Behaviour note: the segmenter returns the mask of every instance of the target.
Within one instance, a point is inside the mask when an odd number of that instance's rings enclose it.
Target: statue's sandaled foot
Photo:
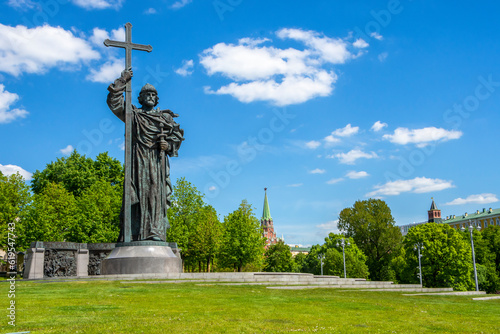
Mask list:
[[[146,240],[157,241],[162,241],[161,238],[157,237],[158,236],[154,236],[149,238]]]

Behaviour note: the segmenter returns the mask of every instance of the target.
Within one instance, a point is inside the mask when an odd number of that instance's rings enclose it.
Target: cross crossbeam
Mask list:
[[[132,91],[131,80],[129,80],[126,85],[125,98],[125,168],[124,191],[124,200],[123,207],[124,211],[123,236],[123,242],[131,242],[131,193],[132,189],[131,178],[132,156],[131,157],[132,145],[132,100],[131,95]],[[115,41],[108,39],[104,40],[104,45],[108,47],[116,47],[125,49],[126,53],[125,62],[125,69],[130,70],[132,67],[132,50],[152,52],[152,46],[132,43],[131,23],[126,23],[125,27],[126,31],[126,41]]]

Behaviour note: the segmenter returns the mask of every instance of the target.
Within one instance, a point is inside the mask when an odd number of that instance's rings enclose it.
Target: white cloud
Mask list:
[[[23,178],[27,181],[31,180],[33,174],[29,172],[18,166],[14,165],[1,165],[0,163],[0,172],[2,172],[5,176],[9,176],[18,172]]]
[[[376,122],[372,125],[371,130],[375,131],[376,132],[377,132],[388,126],[388,124],[387,123],[383,123],[379,121]]]
[[[388,53],[386,52],[384,52],[378,55],[378,59],[380,62],[384,62],[387,58],[388,57]]]
[[[0,124],[4,124],[9,123],[19,118],[25,118],[29,114],[26,110],[22,109],[11,109],[11,105],[15,103],[19,98],[18,94],[7,92],[9,91],[4,90],[4,85],[0,83]]]
[[[327,231],[328,233],[331,232],[338,232],[338,220],[334,220],[336,221],[330,221],[322,224],[316,225],[316,228]]]
[[[246,103],[257,101],[270,101],[278,106],[283,106],[302,103],[319,96],[328,96],[332,90],[331,84],[336,80],[336,75],[325,71],[314,72],[311,77],[285,77],[281,83],[274,80],[260,81],[255,81],[242,84],[232,83],[215,91],[205,88],[205,92],[209,94],[228,95],[232,95],[241,102]]]
[[[369,44],[365,41],[362,39],[360,38],[356,40],[353,44],[354,47],[359,48],[365,48],[369,46]]]
[[[376,32],[373,32],[369,35],[372,37],[378,40],[382,40],[383,38],[383,36]]]
[[[338,143],[341,141],[339,137],[347,137],[351,136],[359,131],[359,127],[352,127],[351,124],[347,124],[344,128],[340,128],[333,131],[330,135],[326,136],[323,140],[326,142],[326,146],[330,146],[333,144]]]
[[[210,191],[214,191],[218,188],[215,186],[211,186],[207,189]]]
[[[171,6],[172,9],[179,9],[187,5],[193,1],[191,0],[180,0],[178,1],[177,1],[173,4]]]
[[[367,153],[362,151],[358,149],[354,149],[346,153],[340,153],[332,155],[326,156],[329,158],[338,158],[340,161],[340,163],[347,164],[354,164],[356,160],[363,158],[368,159],[378,158],[377,154],[375,152]]]
[[[298,183],[296,184],[291,184],[287,186],[289,187],[299,187],[303,185],[303,183]]]
[[[311,149],[315,149],[321,145],[321,143],[317,141],[312,140],[312,141],[307,142],[305,145],[306,147]]]
[[[126,37],[126,35],[124,27],[121,27],[117,29],[113,29],[111,32],[111,39],[114,40],[121,41],[125,41]]]
[[[87,10],[98,9],[98,10],[111,8],[116,9],[120,8],[124,0],[72,0],[73,3],[77,6],[87,9]]]
[[[374,187],[374,191],[367,194],[366,196],[371,197],[381,195],[385,195],[389,196],[394,195],[398,195],[405,192],[419,193],[423,193],[434,192],[443,190],[454,187],[451,181],[449,181],[438,179],[434,179],[423,177],[417,177],[410,180],[404,180],[390,181],[382,185],[378,185]]]
[[[452,201],[445,204],[446,205],[463,205],[471,203],[476,204],[487,204],[497,202],[499,201],[496,195],[491,193],[482,193],[484,194],[471,195],[464,199],[463,198],[459,198],[455,199]]]
[[[335,178],[333,179],[332,179],[326,182],[328,184],[335,184],[344,180],[343,178]]]
[[[323,169],[316,168],[316,169],[310,171],[307,173],[314,174],[323,174],[327,171]]]
[[[73,35],[73,33],[62,28],[45,25],[30,29],[20,25],[12,27],[0,24],[0,72],[5,72],[13,75],[18,76],[24,72],[29,73],[42,73],[50,68],[66,64],[79,65],[83,62],[100,58],[100,54],[91,48],[90,44],[86,41]]]
[[[423,147],[427,145],[431,142],[440,141],[446,141],[454,139],[458,139],[464,134],[460,131],[454,130],[449,131],[442,128],[430,127],[419,129],[415,129],[411,130],[407,128],[400,127],[395,130],[393,135],[387,134],[383,136],[384,139],[388,139],[392,143],[404,145],[411,143],[416,144],[417,147]]]
[[[143,12],[145,13],[143,14],[152,15],[157,13],[157,10],[154,8],[149,8]]]
[[[359,131],[359,127],[352,127],[351,124],[347,124],[344,128],[340,128],[332,132],[332,135],[340,137],[348,137],[354,134],[355,134]]]
[[[8,0],[7,3],[7,5],[17,9],[24,10],[30,9],[34,8],[37,4],[31,0]]]
[[[219,74],[234,81],[213,91],[210,87],[205,87],[205,93],[210,94],[231,95],[241,102],[248,103],[256,101],[267,101],[279,106],[302,103],[317,97],[330,95],[338,78],[333,70],[322,68],[326,64],[342,64],[356,57],[348,50],[354,48],[351,44],[341,39],[333,39],[313,31],[306,31],[298,29],[282,29],[277,32],[277,36],[282,39],[292,39],[303,43],[306,47],[302,50],[292,48],[282,49],[265,45],[271,41],[266,38],[255,39],[249,38],[241,38],[236,45],[221,43],[203,51],[200,57],[200,62],[210,76]]]
[[[68,145],[68,146],[60,150],[61,153],[65,155],[69,155],[73,152],[74,148],[72,145]]]
[[[89,39],[90,42],[95,45],[102,48],[106,48],[107,47],[103,44],[106,39],[109,39],[119,41],[125,41],[125,28],[121,27],[117,29],[113,29],[111,32],[111,36],[106,30],[95,27],[93,30],[93,34]]]
[[[358,179],[363,178],[369,176],[369,174],[367,172],[363,171],[355,172],[357,171],[351,171],[347,173],[346,176],[347,177],[351,179]]]
[[[182,76],[187,76],[192,74],[193,72],[194,63],[193,60],[183,60],[183,65],[179,68],[175,70],[176,73]]]
[[[277,31],[277,36],[282,39],[291,39],[302,42],[311,49],[308,51],[315,54],[319,57],[319,60],[334,64],[343,64],[350,59],[356,57],[348,50],[350,45],[347,41],[339,38],[331,38],[314,31],[306,31],[299,29],[289,29],[285,28]]]
[[[105,63],[98,69],[90,69],[90,74],[85,78],[88,80],[93,82],[106,83],[110,83],[114,81],[118,77],[119,77],[125,66],[124,64],[124,60],[122,59],[111,58],[111,60]]]
[[[324,140],[326,142],[327,146],[330,146],[332,144],[337,143],[341,141],[339,138],[333,136],[333,135],[329,135],[325,137]]]

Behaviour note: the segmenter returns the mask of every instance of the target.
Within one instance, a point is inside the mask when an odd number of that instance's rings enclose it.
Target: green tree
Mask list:
[[[494,255],[494,262],[497,273],[500,275],[500,226],[489,226],[481,232],[483,238],[486,242],[487,247],[490,254]]]
[[[311,273],[317,275],[319,275],[321,271],[321,263],[319,258],[317,257],[321,254],[324,254],[324,251],[321,245],[313,245],[310,250],[306,257],[302,267],[302,272],[307,273]]]
[[[199,262],[199,269],[201,272],[201,264],[204,263],[206,267],[206,271],[210,272],[213,265],[214,261],[219,253],[220,247],[222,243],[222,239],[223,227],[217,216],[216,210],[212,206],[206,205],[197,214],[197,222],[194,231],[189,241],[189,245],[190,255]]]
[[[35,194],[31,205],[21,219],[23,220],[22,229],[19,238],[20,249],[27,248],[32,241],[69,241],[74,226],[77,222],[77,216],[78,210],[75,199],[72,193],[68,192],[62,185],[54,183],[49,183],[44,188],[41,193]]]
[[[185,264],[191,265],[197,261],[193,252],[190,248],[191,245],[190,240],[195,233],[198,218],[205,205],[203,198],[204,196],[195,186],[183,178],[178,178],[173,189],[173,193],[171,197],[172,204],[167,213],[169,221],[170,227],[167,231],[167,241],[176,242],[179,248],[182,250],[181,255]]]
[[[324,273],[328,275],[334,275],[342,277],[344,276],[343,259],[343,255],[341,243],[341,239],[344,238],[345,244],[346,271],[347,277],[360,278],[368,278],[369,271],[366,264],[367,258],[363,252],[359,249],[352,238],[345,238],[340,234],[329,233],[329,237],[325,238],[325,243],[322,248],[325,255]]]
[[[264,271],[269,272],[292,272],[295,270],[295,266],[289,246],[285,244],[283,240],[279,240],[276,244],[270,245],[266,250],[264,254]]]
[[[347,238],[340,234],[330,233],[323,245],[314,245],[305,260],[305,264],[303,267],[303,272],[307,272],[319,275],[321,272],[321,262],[318,256],[323,253],[323,273],[326,275],[333,275],[341,277],[344,277],[344,269],[342,248],[340,244],[342,238],[345,238],[345,246],[346,268],[347,277],[363,278],[367,278],[369,273],[366,263],[367,259],[363,252],[359,249],[352,238]],[[338,242],[340,246],[336,246]]]
[[[72,225],[69,232],[68,241],[84,243],[116,242],[118,238],[120,221],[119,217],[122,201],[122,184],[114,186],[103,179],[96,182],[82,192],[80,196],[76,198],[77,214],[77,222]]]
[[[300,252],[293,257],[294,263],[294,271],[296,272],[307,272],[305,271],[304,271],[306,262],[307,255],[301,252]]]
[[[29,189],[22,176],[18,173],[7,176],[3,175],[0,171],[0,248],[7,249],[7,246],[9,237],[8,232],[12,235],[18,236],[22,229],[22,222],[20,219],[29,204],[31,200],[31,195]],[[17,249],[20,245],[16,239]]]
[[[75,149],[69,157],[58,158],[55,162],[48,163],[45,169],[41,171],[37,170],[33,175],[32,184],[32,189],[35,194],[41,193],[46,186],[51,183],[56,183],[60,184],[68,191],[77,197],[85,190],[95,183],[100,180],[104,180],[113,186],[123,184],[123,168],[121,163],[117,160],[108,156],[107,152],[101,153],[96,157],[95,161],[79,154]]]
[[[497,238],[497,247],[500,246],[500,226],[490,226],[480,232],[475,229],[473,232],[475,255],[477,265],[478,281],[479,289],[491,293],[495,293],[500,290],[500,282],[499,273],[497,270],[497,259],[499,255],[499,248],[495,249],[495,235]],[[470,244],[470,231],[463,234],[466,242]]]
[[[394,279],[395,274],[390,265],[393,258],[398,255],[401,244],[402,236],[399,228],[395,226],[395,222],[390,209],[384,201],[377,199],[367,199],[369,200],[356,201],[352,208],[345,208],[340,212],[338,225],[340,230],[345,231],[347,237],[351,237],[359,248],[367,257],[367,263],[371,280],[389,280]]]
[[[472,289],[474,285],[472,277],[473,274],[471,248],[464,238],[461,232],[457,231],[446,224],[428,223],[412,227],[409,231],[404,240],[406,267],[406,274],[405,281],[408,283],[417,283],[418,260],[417,251],[414,250],[415,244],[420,243],[424,246],[421,260],[423,281],[423,285],[427,287],[451,287],[457,290],[462,291]]]
[[[251,207],[244,199],[238,209],[224,217],[224,232],[221,258],[226,266],[236,268],[240,273],[243,267],[252,263],[262,261],[264,250],[265,240],[262,234],[262,230],[258,220],[255,216]]]

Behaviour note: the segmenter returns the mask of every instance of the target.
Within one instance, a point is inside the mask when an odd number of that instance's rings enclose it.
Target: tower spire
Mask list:
[[[264,188],[265,192],[265,195],[263,209],[262,220],[271,220],[272,218],[270,212],[267,196],[267,188]]]
[[[442,221],[441,214],[441,210],[438,209],[433,198],[434,197],[431,197],[432,201],[430,209],[428,212],[428,222],[432,222],[441,223]]]

